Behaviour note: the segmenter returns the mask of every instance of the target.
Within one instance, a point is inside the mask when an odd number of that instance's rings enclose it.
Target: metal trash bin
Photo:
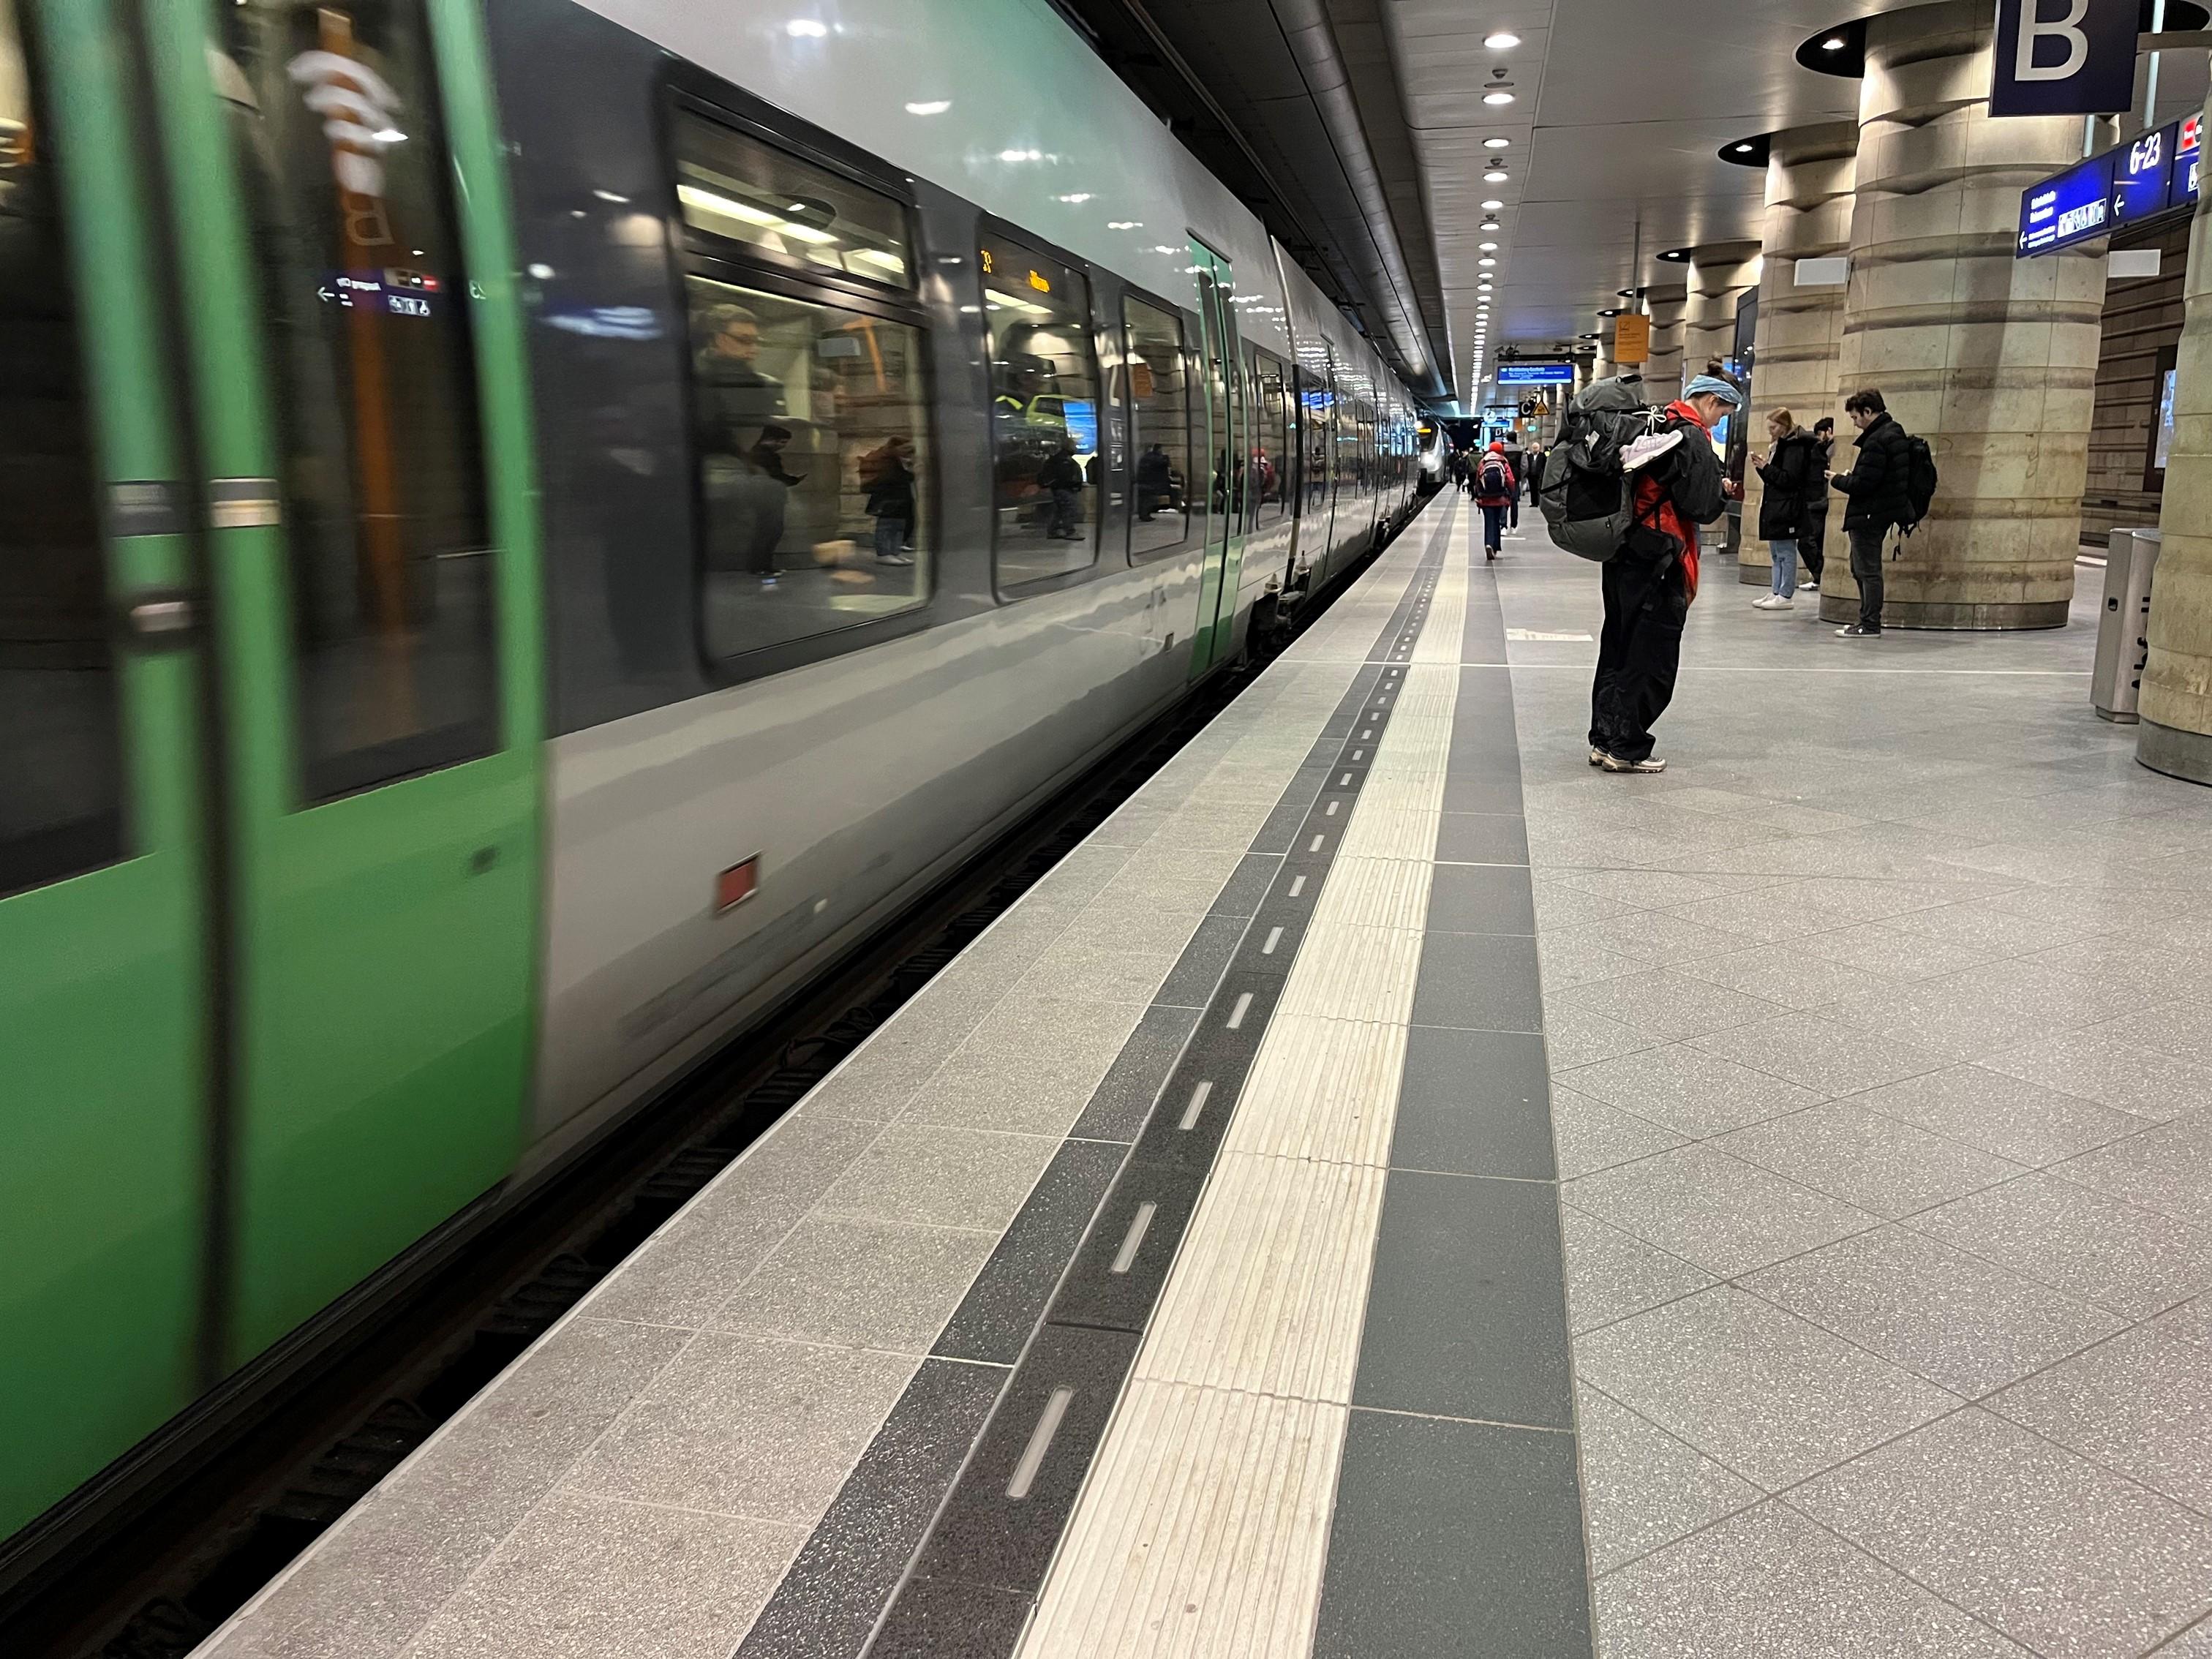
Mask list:
[[[2092,682],[2092,704],[2099,717],[2121,725],[2137,723],[2142,676],[2147,659],[2148,626],[2154,570],[2162,545],[2159,529],[2115,530],[2111,533]]]

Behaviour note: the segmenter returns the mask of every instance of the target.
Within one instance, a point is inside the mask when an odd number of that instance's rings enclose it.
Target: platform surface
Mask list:
[[[2212,1654],[2212,795],[2135,767],[2131,738],[2087,711],[2094,597],[2058,634],[1838,641],[1811,611],[1765,614],[1712,559],[1654,779],[1605,776],[1584,763],[1596,572],[1524,530],[1486,567],[1472,508],[1442,497],[1222,716],[548,1336],[200,1650],[213,1656],[699,1656],[714,1659],[1218,1656]]]

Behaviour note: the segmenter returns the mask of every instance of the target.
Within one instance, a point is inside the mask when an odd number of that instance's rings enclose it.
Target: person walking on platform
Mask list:
[[[1493,562],[1501,552],[1505,516],[1517,495],[1517,483],[1502,443],[1493,441],[1476,465],[1474,489],[1476,503],[1481,509],[1484,521],[1484,543],[1486,561]]]
[[[1833,488],[1848,498],[1843,524],[1849,543],[1850,570],[1859,589],[1859,620],[1837,631],[1838,638],[1871,638],[1881,635],[1884,590],[1884,543],[1889,530],[1912,521],[1908,485],[1910,436],[1887,410],[1884,397],[1878,389],[1866,388],[1846,398],[1845,411],[1858,429],[1856,461],[1849,473],[1830,477]]]
[[[1524,453],[1524,462],[1521,476],[1526,488],[1528,504],[1532,507],[1539,506],[1539,490],[1546,453],[1540,444],[1531,444]]]
[[[1720,461],[1709,439],[1710,428],[1726,412],[1743,407],[1743,393],[1725,378],[1700,374],[1664,410],[1652,434],[1632,445],[1623,463],[1633,481],[1635,514],[1621,546],[1601,566],[1605,612],[1592,696],[1589,763],[1613,773],[1656,774],[1667,764],[1655,755],[1651,726],[1671,702],[1687,609],[1696,595],[1698,571],[1698,526],[1719,518],[1727,501]]]
[[[1818,447],[1814,466],[1820,483],[1809,484],[1803,499],[1803,515],[1798,536],[1798,553],[1802,576],[1799,585],[1802,591],[1818,591],[1824,568],[1824,544],[1830,496],[1824,480],[1832,466],[1835,440],[1833,417],[1823,416],[1814,423],[1811,433]]]
[[[1784,406],[1767,415],[1768,453],[1754,464],[1765,489],[1759,516],[1758,533],[1767,541],[1771,556],[1771,592],[1753,603],[1756,609],[1776,611],[1794,608],[1800,535],[1805,519],[1807,496],[1825,501],[1825,487],[1818,444]]]

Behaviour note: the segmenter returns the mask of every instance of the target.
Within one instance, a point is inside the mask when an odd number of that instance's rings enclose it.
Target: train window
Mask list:
[[[723,125],[678,108],[674,125],[678,204],[687,226],[715,237],[744,244],[750,256],[804,271],[831,270],[904,289],[913,288],[912,252],[905,207],[896,199],[752,139]]]
[[[1288,422],[1286,372],[1283,362],[1264,352],[1257,356],[1257,399],[1254,466],[1256,485],[1256,523],[1262,526],[1279,521],[1288,510],[1291,454]]]
[[[1123,306],[1129,399],[1129,452],[1134,458],[1134,510],[1129,526],[1129,556],[1139,561],[1179,545],[1187,538],[1188,520],[1187,487],[1190,462],[1188,384],[1182,318],[1133,298],[1126,298]]]
[[[1302,428],[1304,447],[1301,472],[1306,495],[1303,513],[1307,517],[1327,514],[1330,501],[1331,404],[1326,376],[1302,368],[1298,373],[1304,389],[1302,394]]]
[[[704,546],[701,566],[706,649],[722,659],[896,613],[922,604],[928,594],[924,503],[927,465],[921,330],[838,305],[772,295],[694,275],[686,283],[694,343],[693,392]]]
[[[999,585],[1006,589],[1083,569],[1093,563],[1099,441],[1096,366],[1092,349],[1088,280],[1081,272],[1011,240],[995,237],[982,240],[980,253],[981,289],[989,345],[993,406],[995,560]]]
[[[424,0],[243,0],[219,9],[226,52],[218,82],[229,94],[237,155],[256,220],[283,476],[301,696],[299,734],[307,796],[319,801],[489,753],[497,745],[496,661],[486,495],[466,294]],[[328,113],[338,96],[349,111],[372,106],[382,125],[369,143],[333,146]]]
[[[19,33],[14,0],[0,0],[0,332],[8,370],[0,378],[0,894],[69,876],[122,856],[121,763],[115,674],[111,654],[86,398],[50,139],[40,119],[40,89]]]

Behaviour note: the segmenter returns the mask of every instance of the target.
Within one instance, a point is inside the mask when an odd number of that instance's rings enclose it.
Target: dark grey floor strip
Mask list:
[[[1447,812],[1440,836],[1435,875],[1334,1513],[1315,1650],[1316,1659],[1427,1659],[1462,1652],[1497,1659],[1554,1659],[1592,1651],[1549,1088],[1510,678],[1504,669],[1463,667],[1447,775]],[[1494,586],[1476,568],[1463,639],[1468,658],[1503,661],[1504,635]]]
[[[1392,684],[1426,614],[1453,516],[1447,502],[1407,590],[1343,699],[1057,1154],[737,1654],[736,1659],[993,1659],[1012,1652],[1072,1507],[1285,979],[1394,699]],[[1067,1393],[1019,1498],[1006,1492],[1060,1389]]]

